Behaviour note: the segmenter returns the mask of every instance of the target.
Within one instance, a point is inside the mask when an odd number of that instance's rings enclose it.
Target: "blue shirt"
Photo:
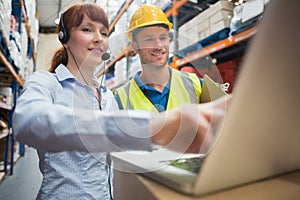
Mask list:
[[[162,92],[161,92],[156,89],[145,84],[142,81],[139,77],[139,76],[141,72],[137,72],[134,78],[137,84],[143,92],[144,94],[160,112],[165,111],[166,109],[169,93],[170,78],[164,89]],[[171,78],[171,71],[169,68],[170,76]]]
[[[59,65],[54,74],[47,71],[37,71],[26,82],[17,102],[13,117],[13,131],[17,140],[23,143],[36,148],[40,159],[39,164],[40,170],[43,176],[42,184],[37,199],[102,199],[110,199],[109,186],[112,171],[107,167],[107,152],[116,151],[121,151],[129,149],[144,150],[151,150],[150,132],[147,125],[149,122],[150,114],[142,111],[118,111],[117,106],[111,91],[103,87],[101,91],[102,100],[101,103],[102,110],[99,109],[99,105],[94,95],[93,89],[77,81],[67,68],[63,65]]]

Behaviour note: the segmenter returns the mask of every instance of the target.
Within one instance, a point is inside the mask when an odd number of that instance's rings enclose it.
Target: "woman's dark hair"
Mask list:
[[[78,3],[80,4],[75,4],[72,6],[60,16],[63,16],[63,20],[61,20],[60,21],[59,25],[57,26],[56,33],[59,33],[62,29],[62,21],[66,32],[68,32],[69,36],[71,35],[70,31],[73,27],[77,27],[81,24],[83,19],[85,15],[91,19],[91,20],[102,23],[108,30],[109,28],[109,24],[107,15],[101,7],[95,3]],[[62,64],[66,65],[68,61],[68,57],[66,49],[64,47],[60,47],[54,54],[51,61],[51,66],[49,70],[50,72],[54,73],[54,72],[58,65],[62,63]]]

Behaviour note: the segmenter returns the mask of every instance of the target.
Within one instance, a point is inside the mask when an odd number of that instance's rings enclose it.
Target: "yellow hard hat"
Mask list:
[[[158,24],[164,24],[168,26],[169,30],[169,32],[172,28],[172,24],[168,19],[164,12],[159,8],[153,5],[142,4],[134,13],[131,17],[131,18],[127,34],[127,36],[130,42],[132,41],[132,36],[131,34],[135,29],[146,26]]]

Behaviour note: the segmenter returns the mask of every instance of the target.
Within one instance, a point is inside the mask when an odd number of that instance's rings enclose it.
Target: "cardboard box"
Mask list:
[[[221,0],[217,2],[204,11],[199,14],[199,17],[203,19],[205,19],[209,18],[222,10],[231,11],[232,13],[234,6],[232,2],[228,2],[227,0],[225,1],[226,0]]]
[[[210,36],[211,35],[211,31],[210,28],[208,28],[198,33],[198,36],[199,40],[202,40]]]
[[[231,20],[232,16],[233,16],[233,12],[231,11],[225,10],[221,10],[221,11],[216,13],[210,17],[210,23],[213,24],[214,24],[222,20]]]
[[[222,20],[214,24],[211,24],[210,30],[211,32],[211,34],[213,34],[225,28],[229,28],[231,23],[231,20]]]
[[[201,32],[207,29],[209,29],[210,25],[210,23],[209,19],[204,19],[206,20],[202,20],[200,23],[199,21],[197,25],[196,23],[196,27],[199,33],[200,32]]]

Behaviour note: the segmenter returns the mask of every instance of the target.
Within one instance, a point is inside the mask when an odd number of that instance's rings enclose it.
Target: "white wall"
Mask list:
[[[39,34],[39,39],[37,47],[36,69],[36,70],[47,69],[45,70],[49,69],[51,62],[52,57],[54,52],[61,46],[61,44],[58,40],[57,34]]]

